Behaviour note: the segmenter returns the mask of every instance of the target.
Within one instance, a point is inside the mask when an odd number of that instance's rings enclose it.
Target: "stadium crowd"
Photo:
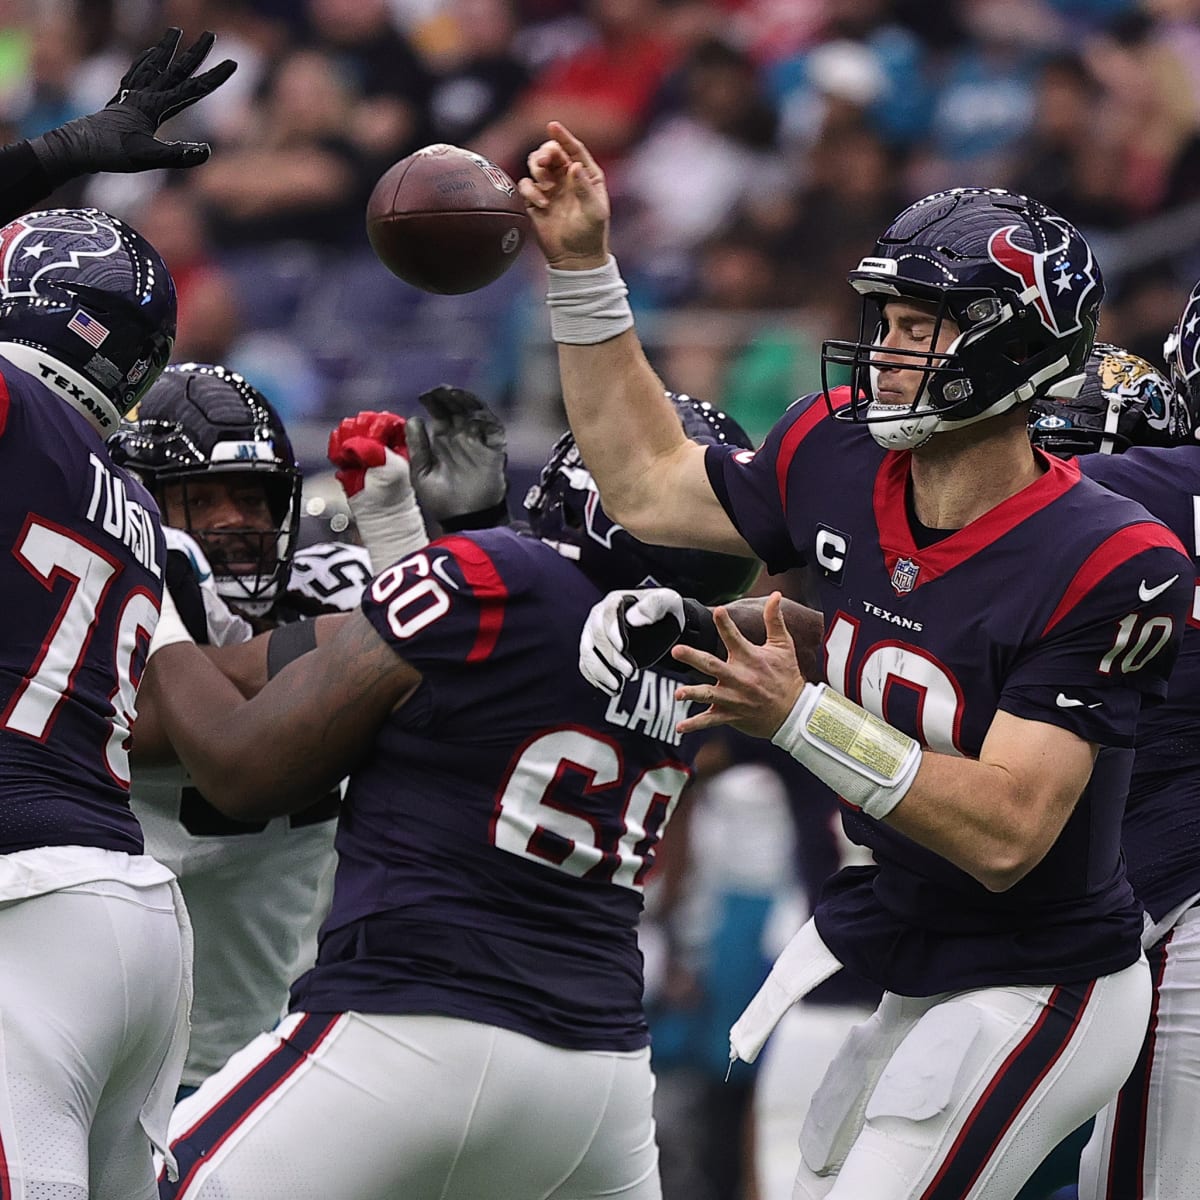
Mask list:
[[[487,154],[518,179],[551,118],[568,124],[597,154],[615,204],[612,240],[652,364],[673,389],[714,401],[759,443],[795,396],[821,388],[821,338],[855,336],[859,299],[842,281],[896,214],[916,198],[948,186],[1004,187],[1040,198],[1080,228],[1106,270],[1102,337],[1156,363],[1200,270],[1200,235],[1178,233],[1200,197],[1200,0],[507,0],[0,0],[0,143],[31,137],[102,106],[128,60],[169,24],[217,32],[219,53],[239,66],[223,87],[164,126],[163,136],[211,142],[214,156],[200,170],[89,175],[63,184],[45,205],[94,205],[130,222],[161,254],[179,288],[177,362],[221,363],[253,380],[278,410],[308,475],[328,469],[321,452],[331,426],[364,408],[419,413],[418,394],[442,382],[475,389],[507,418],[513,484],[539,462],[565,423],[545,311],[545,267],[533,248],[496,284],[470,296],[425,296],[386,274],[367,246],[362,220],[367,194],[386,166],[428,142],[449,141]],[[836,828],[836,801],[787,759],[735,734],[710,737],[650,884],[642,939],[658,1092],[655,1102],[666,1200],[786,1200],[796,1168],[800,1089],[793,1076],[759,1088],[745,1063],[728,1072],[727,1031],[833,868],[862,860]],[[846,972],[808,1000],[813,1011],[786,1065],[830,1053],[850,1023],[871,1013],[879,990]],[[791,575],[770,581],[801,599],[805,584]]]
[[[54,200],[93,203],[135,222],[169,262],[181,292],[178,357],[232,363],[263,383],[289,422],[334,420],[377,401],[403,364],[414,393],[442,381],[475,386],[520,426],[513,443],[535,463],[561,416],[546,359],[540,266],[531,252],[503,281],[469,297],[425,297],[381,272],[364,242],[362,207],[374,181],[396,159],[433,140],[464,144],[495,159],[516,178],[550,114],[566,121],[601,157],[620,213],[613,240],[651,348],[676,387],[724,404],[757,439],[784,405],[817,381],[819,337],[850,330],[856,314],[834,282],[903,203],[946,185],[1005,186],[1037,196],[1078,224],[1109,264],[1132,226],[1200,199],[1200,7],[1191,0],[518,0],[8,0],[0,8],[0,133],[19,137],[96,108],[121,64],[166,24],[215,30],[240,69],[223,91],[167,125],[167,136],[205,137],[219,150],[206,171],[181,176],[101,176],[67,185]],[[1196,273],[1197,249],[1175,238],[1123,251],[1106,309],[1106,337],[1147,357]],[[302,457],[316,458],[320,441],[297,432]]]

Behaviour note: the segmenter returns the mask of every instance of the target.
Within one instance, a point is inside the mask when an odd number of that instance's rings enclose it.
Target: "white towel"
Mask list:
[[[841,969],[842,965],[820,938],[814,920],[810,918],[791,939],[780,954],[763,984],[730,1030],[730,1061],[740,1059],[748,1063],[754,1062],[770,1034],[787,1009],[818,985]]]

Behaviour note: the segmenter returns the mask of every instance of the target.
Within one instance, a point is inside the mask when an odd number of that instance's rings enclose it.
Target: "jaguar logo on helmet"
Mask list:
[[[1082,328],[1081,312],[1098,281],[1090,249],[1067,222],[1055,216],[1044,215],[1030,220],[1043,233],[1047,249],[1033,250],[1018,244],[1014,239],[1015,234],[1028,233],[1026,228],[1013,224],[994,231],[988,241],[988,256],[998,265],[1022,282],[1021,300],[1033,302],[1043,325],[1057,338]],[[1082,261],[1071,262],[1075,255],[1082,255]]]

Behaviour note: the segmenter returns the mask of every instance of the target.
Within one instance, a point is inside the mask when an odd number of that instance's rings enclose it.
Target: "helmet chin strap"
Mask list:
[[[937,433],[964,428],[1003,414],[1019,404],[1032,399],[1047,377],[1052,377],[1066,365],[1067,359],[1058,359],[1012,392],[1000,398],[982,412],[956,420],[928,411],[929,395],[927,384],[914,406],[905,409],[903,415],[888,417],[894,406],[873,401],[868,407],[869,428],[878,445],[891,450],[910,450],[919,448]],[[1061,377],[1045,391],[1047,395],[1071,397],[1077,394],[1083,381],[1083,375]],[[877,390],[877,368],[869,367],[873,393]],[[946,352],[951,354],[957,344],[957,339]]]
[[[0,342],[0,355],[17,367],[40,381],[51,391],[82,416],[103,439],[116,431],[120,421],[120,414],[115,404],[89,380],[45,351],[37,347],[15,342]]]

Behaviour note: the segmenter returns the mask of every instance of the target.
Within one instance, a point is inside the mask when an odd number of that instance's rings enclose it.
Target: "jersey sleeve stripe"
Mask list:
[[[785,513],[787,509],[787,481],[791,463],[800,445],[810,432],[823,420],[830,417],[830,409],[824,404],[813,403],[791,426],[783,436],[776,463],[776,472],[781,508]],[[842,408],[850,402],[851,394],[848,385],[834,389],[830,394],[830,401],[834,409]]]
[[[1140,522],[1125,527],[1113,534],[1092,551],[1072,579],[1041,635],[1046,636],[1102,580],[1118,567],[1146,549],[1157,547],[1164,547],[1176,550],[1186,557],[1186,553],[1175,535],[1164,526],[1150,522]],[[1131,608],[1135,598],[1131,594]]]
[[[467,663],[485,660],[493,651],[503,626],[508,591],[492,559],[478,543],[463,537],[442,538],[439,543],[452,553],[479,604],[479,627],[475,642],[466,658]]]
[[[7,380],[0,373],[0,437],[5,432],[10,405],[10,397]]]

